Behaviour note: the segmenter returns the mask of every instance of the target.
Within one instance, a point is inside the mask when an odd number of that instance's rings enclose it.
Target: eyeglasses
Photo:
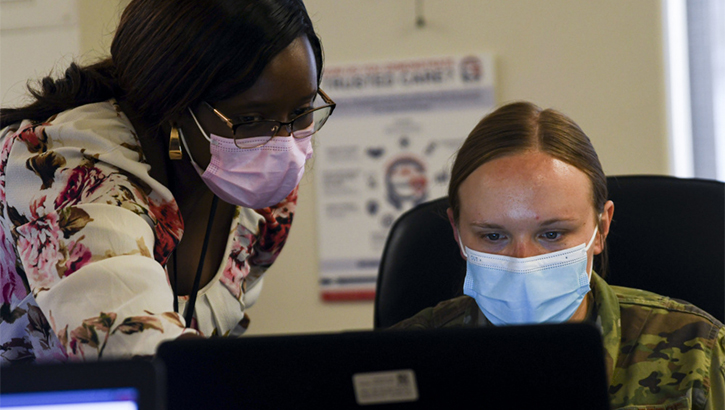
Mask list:
[[[321,96],[324,105],[312,108],[286,122],[263,119],[257,119],[234,121],[209,104],[204,102],[233,132],[235,145],[240,148],[257,148],[263,146],[274,138],[280,128],[284,127],[291,136],[299,139],[308,137],[317,132],[325,123],[336,107],[336,103],[322,90],[318,89],[317,93]]]

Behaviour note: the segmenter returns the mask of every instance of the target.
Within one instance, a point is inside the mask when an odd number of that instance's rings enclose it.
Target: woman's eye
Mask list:
[[[298,117],[303,115],[310,111],[311,111],[312,107],[308,107],[310,106],[302,108],[296,110],[292,113],[292,117]]]
[[[545,232],[543,235],[545,239],[550,240],[556,240],[560,238],[562,234],[561,232]]]
[[[501,239],[501,234],[497,233],[490,233],[484,235],[484,238],[490,241],[497,241]]]
[[[253,122],[262,121],[265,119],[260,116],[256,115],[244,115],[239,117],[238,116],[239,123],[246,123]]]

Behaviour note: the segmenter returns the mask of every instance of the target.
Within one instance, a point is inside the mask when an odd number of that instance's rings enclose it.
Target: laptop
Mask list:
[[[239,409],[314,408],[327,409],[448,408],[452,406],[484,408],[605,410],[609,408],[601,333],[590,324],[580,324],[516,326],[495,328],[447,329],[427,331],[377,331],[302,335],[182,340],[164,343],[158,348],[157,357],[167,368],[168,404],[170,409]]]
[[[11,410],[165,410],[164,404],[163,371],[160,364],[147,361],[110,361],[104,362],[74,363],[45,365],[19,364],[0,367],[0,409]]]

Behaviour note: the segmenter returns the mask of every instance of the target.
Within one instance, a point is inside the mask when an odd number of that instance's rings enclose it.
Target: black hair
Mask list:
[[[233,96],[251,87],[269,62],[298,37],[305,36],[310,42],[317,64],[318,82],[321,77],[323,62],[322,47],[302,0],[133,0],[124,11],[111,46],[111,57],[86,67],[72,63],[60,78],[44,77],[37,88],[27,86],[35,101],[22,108],[0,108],[0,128],[22,120],[43,121],[62,111],[86,104],[114,98],[127,101],[146,122],[156,127],[180,114],[188,107],[202,100],[213,102]]]

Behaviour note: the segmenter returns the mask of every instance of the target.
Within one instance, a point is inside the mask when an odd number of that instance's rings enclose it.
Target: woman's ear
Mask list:
[[[462,258],[467,259],[463,249],[464,249],[460,239],[461,238],[456,222],[455,222],[452,209],[449,207],[447,210],[447,215],[453,231],[454,240],[458,243]]]
[[[595,245],[594,253],[598,254],[602,252],[604,248],[604,244],[609,233],[610,228],[613,217],[614,209],[614,204],[610,199],[605,203],[604,207],[599,224],[599,232],[598,239]]]

